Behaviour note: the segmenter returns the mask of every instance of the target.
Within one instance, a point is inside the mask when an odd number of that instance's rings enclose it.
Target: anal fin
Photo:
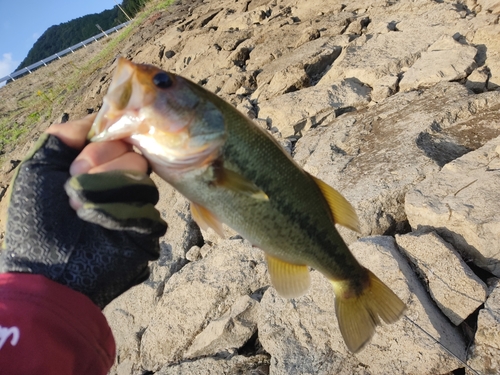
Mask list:
[[[309,289],[311,281],[309,271],[307,265],[298,265],[285,262],[279,259],[266,254],[266,258],[271,279],[272,284],[281,296],[287,298],[294,298],[299,297],[305,293]]]
[[[190,206],[191,212],[193,218],[200,228],[204,230],[208,230],[208,228],[212,228],[217,234],[223,238],[225,238],[222,223],[213,215],[211,211],[202,206],[192,202],[190,202]]]
[[[341,225],[357,232],[360,232],[359,224],[359,220],[355,211],[351,204],[337,191],[323,181],[309,174],[320,189],[328,204],[332,212],[335,223]]]

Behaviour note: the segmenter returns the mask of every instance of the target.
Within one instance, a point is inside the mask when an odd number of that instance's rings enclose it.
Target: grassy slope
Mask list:
[[[116,56],[120,54],[127,41],[138,29],[141,24],[153,13],[167,8],[174,0],[152,1],[145,10],[136,16],[132,25],[106,39],[96,42],[44,67],[5,86],[0,88],[0,165],[11,159],[19,159],[27,150],[39,133],[52,123],[60,121],[61,116],[64,112],[72,111],[74,116],[81,116],[85,115],[84,109],[80,108],[87,88],[97,76],[102,69],[109,66]]]

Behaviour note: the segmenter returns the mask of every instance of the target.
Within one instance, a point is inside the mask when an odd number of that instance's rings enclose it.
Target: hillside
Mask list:
[[[192,219],[186,199],[154,175],[161,193],[158,208],[170,227],[161,241],[161,259],[152,263],[150,279],[121,296],[104,309],[117,343],[117,360],[110,374],[365,374],[498,374],[500,370],[500,195],[500,2],[483,0],[342,1],[320,0],[177,1],[166,8],[166,2],[152,0],[130,28],[0,88],[0,139],[3,156],[2,188],[7,188],[13,167],[43,130],[67,113],[72,120],[99,109],[114,72],[116,56],[123,56],[135,62],[153,64],[183,76],[210,89],[270,132],[302,168],[339,190],[355,208],[361,223],[360,234],[338,227],[350,250],[407,304],[405,316],[396,323],[379,327],[372,341],[358,354],[349,353],[339,332],[331,283],[313,269],[311,289],[302,297],[289,300],[280,297],[271,285],[263,253],[228,228],[224,240],[213,232],[201,230]]]
[[[99,13],[87,15],[56,25],[49,27],[38,39],[28,53],[26,57],[16,69],[16,71],[39,61],[76,44],[93,36],[100,33],[99,29],[96,26],[97,23],[103,30],[107,30],[111,28],[127,21],[126,17],[117,5],[112,8]],[[144,8],[147,0],[123,0],[120,5],[129,16],[133,17]]]

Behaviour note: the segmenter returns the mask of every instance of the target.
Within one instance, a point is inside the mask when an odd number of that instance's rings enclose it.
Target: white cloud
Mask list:
[[[21,62],[12,59],[12,54],[10,53],[4,53],[0,59],[0,78],[2,78],[13,72],[17,67],[20,63]],[[0,85],[4,85],[3,81]]]
[[[40,37],[40,33],[36,32],[32,34],[32,39],[36,41]]]

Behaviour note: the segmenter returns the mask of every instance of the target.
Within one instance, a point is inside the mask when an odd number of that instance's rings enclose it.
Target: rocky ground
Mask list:
[[[339,229],[357,258],[389,285],[409,305],[404,317],[395,324],[379,327],[373,340],[356,356],[346,351],[335,319],[333,290],[326,279],[313,270],[311,292],[300,298],[288,300],[279,297],[270,283],[262,253],[228,229],[226,240],[198,228],[190,216],[186,200],[157,178],[161,193],[160,210],[169,224],[169,231],[161,241],[162,257],[151,265],[151,278],[114,301],[104,310],[117,340],[118,356],[111,374],[463,374],[500,374],[500,158],[500,2],[492,0],[441,1],[419,0],[353,1],[319,0],[243,0],[201,1],[180,1],[166,10],[151,14],[120,47],[119,54],[138,62],[154,64],[187,77],[214,91],[271,132],[302,167],[339,190],[355,207],[361,222],[361,234]],[[86,77],[86,83],[66,95],[31,133],[33,137],[66,111],[73,119],[99,107],[112,75],[114,60]],[[0,90],[14,107],[32,78],[25,77]],[[9,162],[25,152],[27,145],[8,152],[4,172],[9,171]]]

